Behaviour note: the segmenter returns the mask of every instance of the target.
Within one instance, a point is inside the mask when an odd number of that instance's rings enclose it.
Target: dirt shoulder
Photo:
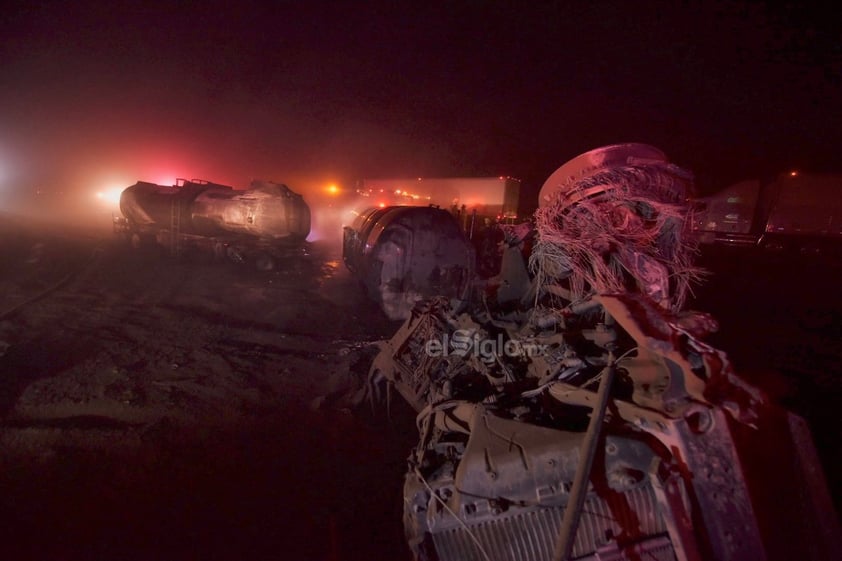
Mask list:
[[[373,425],[343,412],[312,412],[312,400],[332,391],[366,343],[389,335],[395,328],[365,301],[329,246],[308,246],[272,272],[259,272],[198,257],[174,261],[161,255],[130,253],[110,239],[72,235],[4,222],[0,249],[3,267],[0,277],[0,411],[3,417],[0,433],[3,534],[0,545],[7,558],[123,559],[182,558],[322,559],[342,550],[341,558],[374,558],[389,550],[404,553],[399,502],[403,463],[412,433],[397,434],[385,423]]]

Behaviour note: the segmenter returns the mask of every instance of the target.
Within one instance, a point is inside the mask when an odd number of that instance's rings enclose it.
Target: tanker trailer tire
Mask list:
[[[129,243],[133,250],[141,251],[145,251],[149,250],[157,245],[154,236],[147,234],[142,234],[138,232],[133,232],[128,236]]]

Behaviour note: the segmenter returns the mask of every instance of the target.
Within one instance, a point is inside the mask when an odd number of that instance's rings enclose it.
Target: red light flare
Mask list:
[[[168,186],[175,185],[177,177],[175,174],[166,173],[162,174],[154,174],[156,184],[164,186]]]

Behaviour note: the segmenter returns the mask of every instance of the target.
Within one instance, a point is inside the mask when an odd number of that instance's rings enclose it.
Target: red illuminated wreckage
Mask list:
[[[718,325],[709,315],[682,309],[688,286],[700,273],[691,263],[695,248],[687,234],[692,218],[686,210],[693,176],[669,162],[661,151],[647,145],[627,144],[598,148],[564,164],[544,185],[534,227],[535,241],[527,266],[515,242],[495,287],[488,284],[472,298],[436,297],[419,301],[395,336],[382,343],[369,372],[365,395],[375,401],[390,400],[394,390],[416,410],[419,441],[409,457],[404,489],[404,524],[409,547],[417,560],[697,560],[836,559],[841,547],[838,522],[806,422],[772,404],[734,372],[725,353],[703,342]]]
[[[207,250],[218,256],[237,261],[253,261],[259,269],[272,269],[278,256],[283,257],[289,249],[304,241],[310,232],[311,222],[310,210],[302,196],[283,184],[256,180],[245,190],[195,179],[190,181],[179,179],[174,186],[164,186],[141,181],[123,190],[120,199],[121,216],[114,219],[114,230],[136,247],[157,246],[166,248],[174,255],[193,249]]]

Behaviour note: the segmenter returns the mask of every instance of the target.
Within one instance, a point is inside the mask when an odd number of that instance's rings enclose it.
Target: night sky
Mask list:
[[[196,9],[158,3],[75,2],[4,2],[0,32],[0,189],[96,189],[106,182],[171,181],[176,177],[198,177],[244,187],[253,177],[285,182],[293,187],[323,180],[350,183],[363,177],[497,175],[519,176],[535,192],[556,167],[585,150],[616,142],[643,141],[663,149],[673,161],[696,172],[701,192],[716,190],[732,182],[792,168],[836,170],[842,139],[842,83],[841,10],[812,7],[775,7],[761,3],[679,2],[406,2],[196,3]]]

